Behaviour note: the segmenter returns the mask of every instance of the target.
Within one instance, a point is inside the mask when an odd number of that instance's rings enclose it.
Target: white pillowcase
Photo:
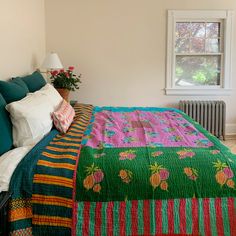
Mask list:
[[[49,101],[48,95],[38,93],[34,93],[29,95],[21,100],[7,105],[6,108],[9,111],[11,120],[13,125],[13,146],[18,147],[30,145],[34,145],[38,142],[48,133],[49,133],[52,127],[52,123],[51,114],[54,110],[53,105]]]
[[[28,146],[24,147],[16,148],[3,154],[4,155],[0,156],[0,192],[3,191],[8,191],[10,181],[13,173],[17,166],[20,162],[25,156],[32,148],[34,146]]]
[[[36,93],[44,94],[48,96],[48,101],[53,105],[54,111],[57,110],[61,103],[62,103],[63,99],[59,93],[57,91],[51,84],[47,83],[46,85],[39,90],[34,93],[35,95],[35,93],[38,94]]]
[[[59,93],[55,89],[52,85],[48,84],[39,90],[34,93],[29,93],[26,97],[19,101],[17,101],[7,105],[6,108],[10,114],[10,116],[13,126],[13,144],[15,147],[19,147],[31,145],[34,145],[42,139],[45,135],[49,133],[53,125],[51,114],[58,108],[63,100]]]

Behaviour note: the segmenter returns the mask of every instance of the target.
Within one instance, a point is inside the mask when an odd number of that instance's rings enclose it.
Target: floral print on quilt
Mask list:
[[[87,145],[94,148],[105,147],[107,148],[112,147],[143,147],[147,146],[160,147],[209,147],[214,145],[210,141],[179,113],[172,111],[147,111],[137,110],[129,112],[115,112],[104,110],[94,114],[95,122],[89,135]]]

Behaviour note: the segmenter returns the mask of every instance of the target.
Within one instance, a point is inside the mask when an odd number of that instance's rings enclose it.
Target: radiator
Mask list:
[[[180,101],[179,104],[179,109],[186,113],[188,115],[193,119],[199,123],[207,130],[212,134],[219,138],[223,138],[224,141],[225,139],[225,124],[226,110],[226,106],[224,101]]]

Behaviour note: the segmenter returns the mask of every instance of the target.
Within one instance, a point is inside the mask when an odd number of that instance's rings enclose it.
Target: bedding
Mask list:
[[[30,94],[22,100],[11,103],[6,106],[6,108],[10,114],[11,119],[13,127],[13,143],[15,147],[27,146],[28,145],[33,145],[40,141],[47,133],[49,133],[52,128],[52,123],[51,114],[54,110],[54,107],[47,95],[43,93],[39,93],[35,92],[35,93]]]
[[[6,104],[7,105],[5,100],[4,99],[0,93],[0,125],[1,129],[0,136],[0,156],[4,153],[8,151],[12,148],[13,144],[12,129],[10,118],[8,113],[5,108]]]
[[[58,130],[62,133],[66,133],[70,126],[73,121],[75,114],[75,112],[72,106],[65,100],[64,99],[59,108],[59,109],[53,112],[52,116],[54,124],[57,129]]]
[[[0,81],[0,92],[8,104],[12,102],[17,101],[25,97],[29,91],[27,87],[24,82],[19,79],[14,79],[10,81]]]
[[[55,111],[59,108],[59,107],[61,104],[63,100],[63,99],[59,93],[57,91],[51,84],[47,83],[46,85],[39,90],[34,93],[36,93],[43,94],[47,96],[48,97],[48,101],[52,104],[54,112]]]
[[[10,180],[13,173],[19,163],[32,148],[32,146],[26,146],[24,147],[16,148],[5,153],[1,156],[0,157],[0,192],[4,191],[8,191],[9,187]]]
[[[10,188],[13,192],[13,197],[10,204],[9,218],[12,235],[143,235],[170,234],[217,235],[236,235],[235,190],[236,156],[217,139],[183,113],[175,109],[153,108],[129,108],[95,107],[89,105],[77,104],[74,106],[76,114],[74,121],[66,134],[60,134],[53,131],[23,159],[13,175]]]
[[[41,74],[40,72],[36,71],[34,72],[30,75],[29,75],[22,77],[13,78],[14,80],[16,79],[20,80],[26,85],[28,89],[31,93],[41,89],[42,87],[46,85],[46,81],[45,80]]]

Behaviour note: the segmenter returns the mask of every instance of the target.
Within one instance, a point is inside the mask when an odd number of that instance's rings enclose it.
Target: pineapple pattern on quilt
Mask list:
[[[134,150],[130,150],[122,152],[118,155],[120,156],[119,160],[132,160],[137,157],[136,156],[136,155]]]
[[[124,183],[129,184],[131,181],[133,177],[133,173],[129,170],[125,169],[122,169],[121,171],[120,169],[119,176]]]
[[[97,166],[96,167],[94,163],[90,166],[86,167],[86,173],[87,175],[83,182],[83,185],[86,190],[92,190],[97,193],[100,193],[101,189],[101,185],[99,184],[103,181],[104,177],[104,174],[102,170]]]
[[[155,158],[156,157],[160,156],[164,153],[161,151],[155,151],[157,152],[153,152],[152,151],[151,156]]]
[[[214,166],[216,169],[216,173],[215,178],[218,184],[222,187],[225,185],[226,185],[230,188],[235,188],[235,183],[232,178],[234,177],[234,174],[232,170],[227,164],[222,162],[219,160],[215,161],[217,162],[213,162]]]
[[[220,153],[220,150],[213,150],[212,149],[211,154],[215,155]]]
[[[169,171],[161,165],[158,165],[156,162],[152,165],[150,165],[151,175],[149,179],[150,181],[150,183],[154,190],[159,187],[161,187],[159,188],[165,191],[168,191],[168,185],[167,180],[169,177]]]
[[[184,167],[184,172],[189,179],[192,180],[196,181],[198,177],[198,171],[194,168],[186,167],[185,169]]]
[[[178,156],[179,154],[179,159],[191,158],[196,155],[195,154],[191,149],[184,149],[182,150],[177,152]]]
[[[84,174],[78,182],[83,190],[83,194],[77,197],[82,200],[89,196],[93,201],[105,201],[107,196],[113,197],[116,189],[122,190],[117,193],[116,200],[123,200],[125,195],[130,199],[134,199],[137,193],[142,197],[153,197],[157,199],[163,197],[167,199],[171,198],[175,195],[181,197],[181,191],[175,187],[178,181],[182,181],[189,198],[202,189],[206,196],[210,196],[211,192],[216,195],[221,190],[233,192],[235,187],[234,170],[229,164],[230,158],[224,161],[223,151],[216,145],[212,141],[211,137],[200,131],[182,114],[178,114],[172,111],[138,111],[122,112],[98,109],[93,115],[93,119],[97,122],[93,126],[89,127],[85,134],[91,137],[84,143],[82,157],[80,160],[81,170]],[[224,164],[213,166],[218,159]],[[202,171],[203,166],[209,168],[209,172]],[[104,164],[109,158],[109,166]],[[144,184],[142,190],[138,187]],[[202,186],[202,181],[207,184]],[[107,188],[111,185],[111,191]],[[173,163],[177,165],[175,169]],[[214,188],[210,187],[213,183]],[[86,172],[83,171],[86,166]]]

